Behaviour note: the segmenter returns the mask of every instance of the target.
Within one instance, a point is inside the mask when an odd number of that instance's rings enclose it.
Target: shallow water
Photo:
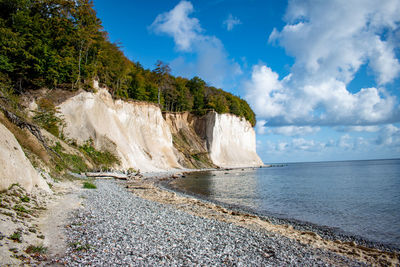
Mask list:
[[[325,226],[337,228],[349,234],[358,235],[369,240],[394,245],[400,248],[400,160],[389,160],[353,161],[309,163],[295,163],[279,167],[256,169],[236,170],[227,172],[215,171],[200,173],[194,173],[178,181],[176,185],[183,190],[202,195],[210,199],[247,208],[265,215],[271,215],[282,218],[290,218]]]

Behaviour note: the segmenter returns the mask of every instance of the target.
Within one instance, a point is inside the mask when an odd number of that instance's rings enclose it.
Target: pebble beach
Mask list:
[[[218,265],[241,266],[366,266],[363,263],[326,250],[315,248],[272,232],[252,230],[232,224],[198,216],[177,209],[170,205],[144,199],[135,195],[126,189],[123,183],[112,180],[96,180],[97,190],[83,190],[81,197],[83,201],[83,207],[72,212],[69,223],[65,229],[68,244],[66,254],[53,260],[53,264],[57,263],[69,266],[83,266],[87,265],[104,266],[199,266],[214,266]]]

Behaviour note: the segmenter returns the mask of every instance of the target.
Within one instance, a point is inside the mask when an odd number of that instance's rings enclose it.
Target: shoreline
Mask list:
[[[395,252],[400,253],[400,247],[393,244],[370,240],[360,235],[349,233],[339,228],[316,224],[311,222],[300,220],[293,218],[281,216],[271,213],[263,214],[252,209],[238,205],[232,204],[210,199],[203,195],[194,193],[180,188],[173,183],[179,179],[185,179],[182,177],[177,178],[171,178],[167,180],[160,181],[155,184],[162,189],[171,191],[189,197],[218,205],[225,208],[236,212],[247,213],[256,216],[265,221],[268,221],[277,225],[291,225],[295,229],[301,231],[312,231],[324,238],[334,241],[339,240],[343,242],[349,242],[354,241],[363,246],[389,252]],[[216,169],[210,171],[226,171],[224,172],[235,169],[226,169],[220,170]],[[203,170],[195,172],[206,172],[211,170]],[[245,169],[255,169],[250,167]]]
[[[327,250],[299,242],[273,231],[263,231],[256,227],[245,227],[232,221],[233,217],[252,221],[253,217],[243,217],[239,214],[229,214],[229,211],[215,205],[211,206],[197,200],[180,197],[174,193],[162,190],[146,179],[126,181],[109,179],[99,179],[95,181],[97,190],[84,190],[82,194],[84,208],[75,210],[71,215],[69,225],[65,230],[69,245],[65,256],[51,262],[71,266],[96,265],[153,266],[219,266],[223,265],[256,266],[365,266],[364,262]],[[386,266],[396,264],[381,257],[376,265]]]
[[[144,179],[131,181],[126,181],[126,187],[134,194],[142,198],[156,202],[171,205],[178,209],[182,210],[196,216],[214,219],[224,222],[232,223],[239,226],[254,230],[272,232],[311,246],[317,249],[324,249],[352,259],[357,260],[368,264],[383,265],[399,265],[400,251],[398,247],[368,240],[362,237],[350,235],[340,230],[314,224],[293,219],[282,218],[262,215],[250,210],[241,207],[207,199],[206,197],[187,192],[171,185],[177,179],[184,179],[185,175],[193,170],[179,171],[175,172],[155,175],[147,174]],[[215,171],[230,171],[231,169],[212,170]],[[210,170],[194,170],[194,172],[208,171]]]

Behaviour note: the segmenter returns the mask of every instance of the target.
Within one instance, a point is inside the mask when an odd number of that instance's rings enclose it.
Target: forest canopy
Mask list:
[[[67,90],[90,89],[93,80],[97,79],[108,87],[112,96],[117,97],[159,103],[163,110],[176,112],[187,111],[203,114],[212,109],[219,113],[231,113],[245,118],[254,126],[256,122],[254,113],[245,100],[222,90],[208,85],[199,77],[188,79],[171,75],[169,65],[158,60],[153,70],[145,69],[137,62],[133,62],[126,57],[121,50],[119,45],[110,41],[107,33],[103,28],[90,0],[0,0],[0,86],[10,88],[20,94],[27,90],[32,90],[45,87],[50,88],[59,88]]]

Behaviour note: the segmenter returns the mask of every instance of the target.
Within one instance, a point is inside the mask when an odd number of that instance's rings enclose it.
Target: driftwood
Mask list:
[[[95,177],[108,178],[112,178],[126,180],[128,179],[128,175],[122,173],[106,172],[86,172],[86,176],[89,177]]]
[[[3,112],[7,118],[8,120],[21,129],[26,129],[33,134],[44,147],[47,151],[50,151],[54,153],[59,157],[60,157],[60,155],[46,144],[42,135],[39,127],[28,122],[21,118],[15,114],[9,111],[4,107],[0,104],[0,108]]]

